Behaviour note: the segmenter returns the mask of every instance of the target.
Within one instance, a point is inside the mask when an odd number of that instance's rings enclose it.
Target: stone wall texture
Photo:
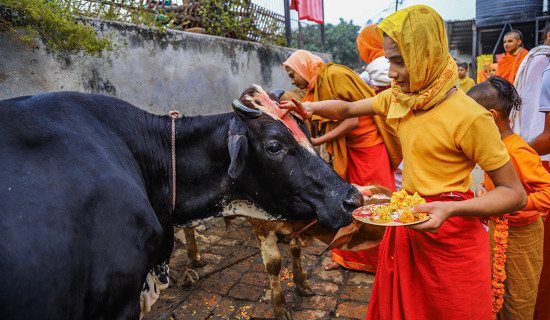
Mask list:
[[[99,57],[63,54],[48,51],[40,40],[36,40],[37,48],[31,49],[12,39],[5,33],[0,33],[0,100],[43,92],[60,91],[76,91],[112,95],[127,101],[141,108],[157,114],[164,114],[175,108],[185,115],[212,114],[231,111],[231,102],[240,96],[241,92],[252,84],[258,84],[266,90],[280,88],[287,90],[294,89],[281,65],[295,49],[270,46],[250,42],[179,31],[169,31],[162,33],[152,29],[129,24],[92,19],[86,19],[101,38],[110,35],[116,47],[115,51],[105,52]],[[332,60],[332,55],[318,54],[327,62]]]

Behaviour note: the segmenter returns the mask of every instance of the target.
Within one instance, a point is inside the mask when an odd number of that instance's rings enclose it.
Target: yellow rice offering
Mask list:
[[[379,217],[372,221],[376,223],[385,223],[393,221],[397,217],[399,221],[403,223],[408,223],[413,222],[416,220],[421,220],[426,219],[427,213],[412,213],[410,209],[417,205],[426,203],[426,201],[415,192],[411,197],[404,189],[393,193],[391,199],[390,204],[386,206],[377,207],[373,209],[373,215],[377,215]]]

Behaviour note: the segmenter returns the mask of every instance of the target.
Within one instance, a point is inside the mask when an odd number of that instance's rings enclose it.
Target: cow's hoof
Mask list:
[[[299,296],[306,297],[315,296],[316,294],[308,287],[303,287],[301,288],[297,286],[297,292]]]
[[[201,260],[194,260],[190,263],[190,267],[193,268],[201,268],[207,265],[207,263],[205,261]]]

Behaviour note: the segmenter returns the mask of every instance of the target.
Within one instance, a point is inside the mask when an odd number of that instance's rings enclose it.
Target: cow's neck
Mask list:
[[[210,116],[199,116],[181,119],[177,126],[177,142],[176,146],[177,160],[177,201],[175,213],[176,217],[183,217],[190,220],[201,220],[220,215],[224,205],[233,199],[230,177],[227,173],[230,161],[227,143],[229,122],[234,113],[227,113]]]

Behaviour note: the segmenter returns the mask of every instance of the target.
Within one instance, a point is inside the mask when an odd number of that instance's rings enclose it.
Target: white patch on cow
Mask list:
[[[200,219],[188,221],[187,223],[181,224],[175,224],[176,227],[195,227],[202,223],[211,219],[216,218],[227,216],[245,216],[265,220],[286,220],[283,216],[279,215],[274,215],[269,213],[251,201],[245,200],[234,200],[224,206],[220,215],[213,217],[209,217],[205,219]]]
[[[274,215],[269,213],[257,205],[253,202],[246,200],[233,200],[223,208],[222,215],[225,216],[236,216],[236,215],[249,217],[266,220],[283,220],[282,216],[278,215]]]
[[[161,290],[167,289],[169,285],[169,279],[168,275],[169,271],[169,264],[164,263],[157,267],[157,273],[154,269],[149,271],[142,289],[140,297],[140,307],[141,311],[140,316],[140,320],[141,320],[146,313],[150,312],[152,305],[158,300]]]

